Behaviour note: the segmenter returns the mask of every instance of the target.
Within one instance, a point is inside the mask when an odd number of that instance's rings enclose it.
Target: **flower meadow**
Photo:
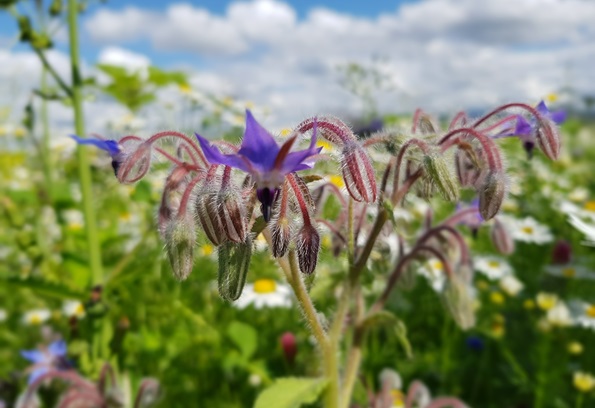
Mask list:
[[[217,97],[192,87],[183,73],[152,68],[141,74],[106,65],[95,68],[109,80],[108,86],[80,75],[77,18],[85,3],[55,1],[39,11],[48,19],[63,19],[68,27],[71,77],[62,77],[46,59],[53,42],[47,30],[17,1],[0,1],[1,10],[14,16],[22,42],[37,54],[44,79],[17,122],[9,115],[0,116],[0,407],[229,407],[284,408],[595,407],[595,184],[590,176],[595,162],[595,123],[566,111],[553,97],[502,104],[472,116],[453,107],[454,115],[438,116],[420,109],[408,114],[386,114],[364,131],[353,128],[348,120],[321,113],[310,117],[297,117],[282,130],[267,129],[265,110],[238,100]],[[103,134],[87,128],[82,106],[98,95],[111,98],[131,111],[125,123],[115,123]],[[204,120],[158,129],[144,125],[143,115],[159,104],[162,89],[174,94],[186,117],[199,113]],[[62,103],[72,111],[70,131],[54,133],[48,119],[48,105]]]

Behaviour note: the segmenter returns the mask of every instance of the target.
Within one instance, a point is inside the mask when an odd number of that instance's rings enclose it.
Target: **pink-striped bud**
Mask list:
[[[548,118],[541,117],[539,121],[539,126],[536,131],[536,137],[541,150],[543,151],[546,156],[552,160],[556,160],[559,156],[561,144],[560,141],[560,134],[557,125],[553,121]]]
[[[310,224],[305,224],[298,233],[297,238],[297,251],[299,267],[300,271],[305,274],[312,274],[316,267],[318,259],[318,254],[320,246],[320,236],[315,227]]]
[[[246,219],[244,206],[240,196],[230,188],[225,188],[218,194],[217,203],[218,215],[220,219],[220,224],[223,228],[225,235],[230,241],[238,243],[244,241],[246,236]]]
[[[285,332],[280,338],[281,347],[282,347],[285,358],[289,364],[293,364],[298,351],[296,338],[294,334],[290,332]]]
[[[495,171],[488,173],[483,181],[482,185],[478,192],[479,196],[479,211],[484,220],[488,220],[494,217],[498,212],[504,200],[506,192],[505,176],[499,172]]]
[[[217,202],[217,192],[203,192],[196,201],[196,211],[200,223],[208,239],[216,246],[220,245],[221,243],[225,241],[224,229],[218,213]]]
[[[284,256],[288,250],[291,237],[291,229],[289,221],[287,217],[283,217],[276,220],[270,225],[272,242],[272,253],[275,258],[278,258]]]
[[[352,198],[357,201],[371,203],[375,202],[377,197],[377,186],[374,169],[371,163],[370,157],[363,147],[355,143],[349,143],[343,148],[341,159],[343,177],[348,191]]]
[[[147,143],[142,143],[137,146],[135,150],[129,153],[118,167],[116,175],[120,183],[127,184],[135,183],[146,175],[150,167],[152,150],[151,148],[151,144]]]
[[[508,230],[504,224],[497,219],[495,219],[491,231],[491,239],[493,244],[499,253],[505,255],[509,255],[513,253],[515,249],[514,241],[511,234]]]

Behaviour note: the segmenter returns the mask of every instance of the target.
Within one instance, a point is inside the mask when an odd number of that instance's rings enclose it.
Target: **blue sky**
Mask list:
[[[410,112],[419,106],[436,113],[448,113],[462,109],[486,109],[500,103],[519,101],[535,103],[549,94],[572,88],[575,95],[595,95],[595,2],[583,0],[506,0],[328,1],[240,0],[187,2],[179,1],[112,1],[94,6],[81,17],[81,44],[84,63],[91,70],[96,62],[118,64],[137,71],[150,63],[168,69],[182,69],[187,72],[194,88],[200,91],[256,105],[269,115],[272,124],[287,125],[299,117],[325,113],[356,117],[363,111],[363,99],[350,93],[342,84],[346,81],[340,68],[354,62],[384,78],[380,87],[363,81],[360,88],[371,94],[380,112]],[[26,47],[14,46],[7,39],[16,35],[16,25],[4,14],[0,14],[0,80],[18,82],[13,77],[21,77],[24,89],[40,69]],[[64,71],[68,70],[65,35],[62,31],[54,58]],[[99,119],[104,112],[117,112],[103,107],[97,114]]]

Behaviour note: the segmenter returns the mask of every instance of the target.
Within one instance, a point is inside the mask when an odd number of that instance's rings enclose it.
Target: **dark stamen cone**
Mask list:
[[[302,273],[307,274],[313,273],[316,267],[318,258],[318,254],[320,247],[320,236],[315,227],[310,224],[305,224],[300,230],[297,237],[297,251],[299,268]]]

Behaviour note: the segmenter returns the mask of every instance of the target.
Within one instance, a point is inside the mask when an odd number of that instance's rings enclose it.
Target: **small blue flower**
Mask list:
[[[484,342],[482,338],[478,336],[470,336],[466,338],[466,344],[469,349],[476,351],[481,351],[483,350],[485,346]]]
[[[240,150],[235,154],[224,154],[216,147],[212,145],[204,138],[197,133],[196,136],[207,160],[212,164],[226,165],[250,173],[256,185],[258,198],[261,203],[261,209],[266,222],[270,217],[270,211],[286,175],[294,172],[311,168],[313,164],[307,161],[310,157],[319,153],[322,148],[315,147],[316,139],[316,126],[314,127],[313,134],[309,148],[304,150],[289,152],[297,136],[290,137],[283,145],[279,146],[272,135],[255,120],[251,112],[246,110],[246,127]]]
[[[112,166],[114,171],[116,175],[122,160],[122,149],[118,142],[114,140],[107,140],[92,138],[82,138],[75,135],[70,136],[79,144],[88,145],[92,145],[96,147],[109,153],[112,159]]]
[[[52,343],[46,348],[39,350],[21,350],[20,355],[34,364],[29,369],[30,374],[29,375],[28,384],[31,384],[39,378],[53,369],[69,369],[71,366],[66,357],[67,353],[67,348],[66,344],[63,340],[59,340]]]

